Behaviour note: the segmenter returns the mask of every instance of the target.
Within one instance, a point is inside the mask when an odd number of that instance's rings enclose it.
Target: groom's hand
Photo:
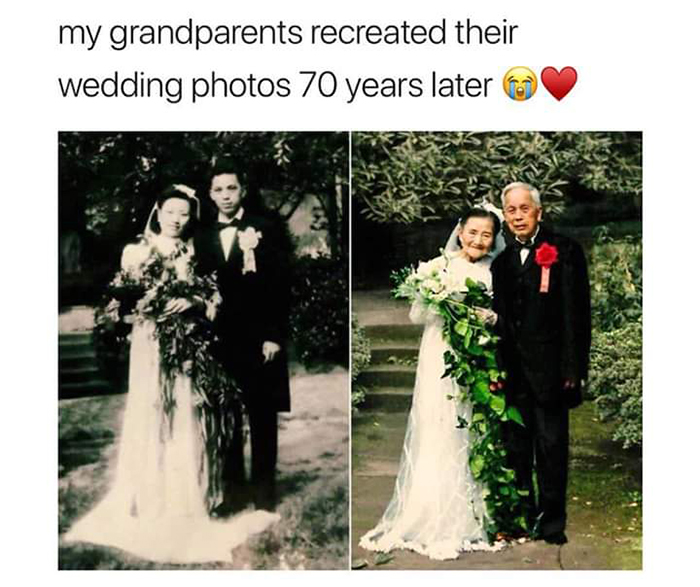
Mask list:
[[[264,341],[262,348],[262,353],[264,357],[264,363],[268,363],[274,359],[281,349],[280,345],[274,342],[270,341]]]
[[[478,318],[486,325],[491,326],[495,325],[498,319],[498,315],[490,309],[479,307],[475,307],[474,311]]]

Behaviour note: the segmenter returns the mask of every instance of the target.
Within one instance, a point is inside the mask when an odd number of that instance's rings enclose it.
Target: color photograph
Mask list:
[[[642,569],[642,134],[638,132],[353,132],[352,195],[352,568],[365,570],[422,569],[584,570]]]

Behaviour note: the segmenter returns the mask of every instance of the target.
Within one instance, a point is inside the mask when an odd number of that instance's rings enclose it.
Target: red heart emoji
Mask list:
[[[563,68],[560,73],[553,67],[547,67],[542,70],[540,78],[546,89],[558,100],[564,98],[574,86],[577,80],[577,71],[573,68],[568,66]]]

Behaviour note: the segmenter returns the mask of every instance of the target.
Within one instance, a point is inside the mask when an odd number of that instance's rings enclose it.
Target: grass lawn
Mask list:
[[[640,451],[620,449],[620,445],[609,440],[612,435],[612,424],[600,422],[590,401],[572,411],[570,438],[570,473],[568,495],[569,533],[575,533],[578,539],[587,542],[602,554],[611,569],[642,570],[642,464]]]
[[[360,536],[376,524],[392,493],[405,431],[406,413],[361,412],[353,420],[353,468],[352,553],[353,561],[365,561],[370,569],[610,569],[638,570],[642,568],[642,482],[641,455],[639,451],[626,451],[610,440],[613,426],[598,420],[593,403],[586,402],[571,412],[570,445],[570,470],[568,490],[568,543],[560,551],[540,541],[515,546],[500,553],[464,553],[456,561],[435,561],[408,551],[393,551],[388,562],[357,546]]]
[[[117,549],[83,544],[67,544],[59,539],[59,569],[348,569],[348,417],[347,372],[339,368],[323,374],[297,374],[292,380],[292,413],[280,415],[280,449],[278,469],[278,483],[281,502],[277,510],[281,517],[281,522],[233,551],[231,562],[194,565],[170,565],[144,561]],[[59,401],[59,533],[65,532],[76,519],[89,510],[108,489],[110,472],[114,464],[122,412],[126,397],[124,394]]]

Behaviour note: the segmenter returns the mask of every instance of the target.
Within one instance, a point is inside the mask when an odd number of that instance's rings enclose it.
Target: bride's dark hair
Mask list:
[[[183,240],[188,240],[194,233],[197,222],[197,215],[199,202],[174,185],[170,185],[157,196],[156,205],[159,211],[166,201],[174,198],[183,200],[189,203],[190,217],[180,236]],[[151,216],[149,227],[152,232],[160,235],[161,229],[156,213]]]
[[[470,218],[486,218],[491,219],[493,226],[493,239],[492,250],[496,243],[496,236],[500,233],[501,227],[501,223],[498,217],[493,212],[477,207],[472,207],[465,212],[459,222],[460,229],[464,227],[467,222]]]

